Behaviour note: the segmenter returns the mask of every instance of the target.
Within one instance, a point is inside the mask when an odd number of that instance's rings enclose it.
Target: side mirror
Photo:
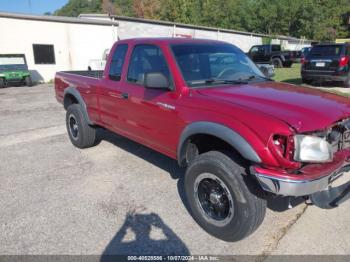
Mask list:
[[[144,80],[144,84],[146,88],[161,89],[166,89],[170,90],[170,85],[169,80],[163,73],[159,72],[152,72],[148,73],[145,73]]]

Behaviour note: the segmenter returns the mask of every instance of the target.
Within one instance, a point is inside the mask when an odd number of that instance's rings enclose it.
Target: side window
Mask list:
[[[166,61],[160,48],[156,46],[152,45],[138,45],[134,47],[130,60],[127,79],[131,82],[138,83],[136,84],[144,85],[144,77],[145,73],[158,72],[163,73],[170,81],[170,72],[167,65]]]
[[[279,45],[272,45],[272,51],[281,51],[281,49]]]
[[[267,54],[269,51],[269,46],[265,45],[263,46],[261,46],[261,48],[260,52],[263,54]]]
[[[122,45],[118,45],[115,50],[112,58],[110,67],[109,74],[110,79],[117,81],[120,81],[122,70],[122,69],[127,51],[128,47],[128,45],[126,44],[120,44]]]

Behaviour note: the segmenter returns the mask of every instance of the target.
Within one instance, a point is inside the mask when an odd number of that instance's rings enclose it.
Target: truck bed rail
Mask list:
[[[103,70],[83,70],[79,71],[80,70],[76,71],[62,71],[63,73],[77,75],[93,78],[101,79],[103,75]]]

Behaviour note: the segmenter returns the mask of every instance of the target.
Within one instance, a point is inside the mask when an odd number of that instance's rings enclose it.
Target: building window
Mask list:
[[[55,64],[55,60],[54,47],[53,45],[33,44],[33,48],[34,58],[35,64]]]

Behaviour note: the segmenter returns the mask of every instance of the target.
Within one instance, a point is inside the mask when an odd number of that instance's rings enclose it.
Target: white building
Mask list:
[[[151,20],[125,17],[91,14],[83,14],[76,18],[49,16],[38,16],[0,12],[0,26],[2,36],[0,42],[0,54],[25,54],[29,69],[34,81],[49,81],[53,79],[56,71],[67,70],[86,70],[90,60],[102,59],[103,54],[116,40],[121,39],[139,37],[185,37],[215,39],[226,41],[234,44],[247,52],[252,45],[261,44],[263,37],[270,37],[266,35],[230,30]],[[279,39],[274,39],[272,43],[281,43],[285,48],[300,49],[305,46],[309,46],[311,42],[287,37],[279,37]]]

